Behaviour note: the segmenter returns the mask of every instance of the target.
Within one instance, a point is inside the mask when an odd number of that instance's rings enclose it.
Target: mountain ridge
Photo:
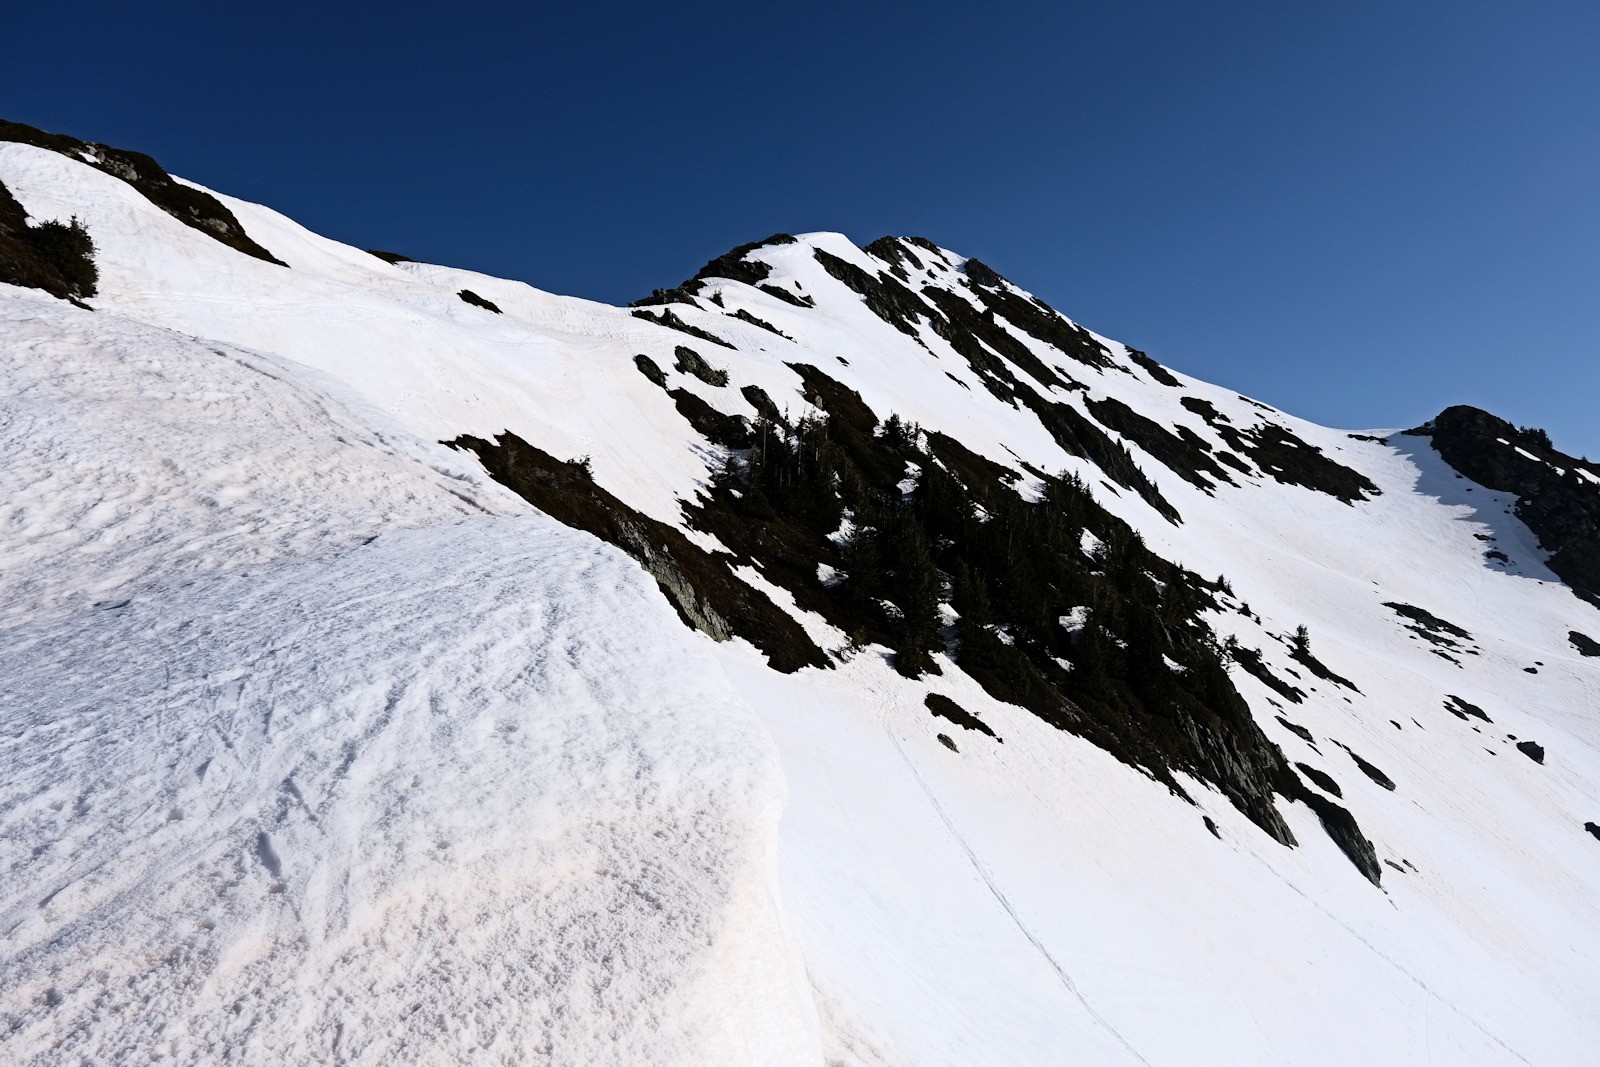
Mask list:
[[[855,245],[836,233],[785,235],[730,250],[678,286],[619,309],[465,271],[339,246],[264,208],[201,189],[267,257],[244,253],[81,155],[0,142],[0,180],[33,221],[79,217],[94,240],[101,284],[89,310],[8,286],[7,381],[9,619],[24,651],[40,626],[78,650],[113,632],[120,657],[176,666],[175,696],[126,691],[141,715],[196,716],[263,773],[214,795],[189,767],[118,778],[116,750],[57,732],[121,666],[88,658],[76,678],[33,674],[32,700],[8,689],[5,719],[20,768],[0,831],[0,911],[22,923],[6,957],[38,997],[4,1003],[26,1058],[46,1062],[68,1019],[103,1054],[134,1047],[138,1009],[96,1025],[88,970],[49,951],[51,922],[175,939],[194,913],[140,894],[109,861],[74,891],[83,874],[42,829],[85,818],[107,859],[137,854],[138,819],[96,821],[182,794],[230,887],[219,933],[196,933],[171,982],[233,982],[222,964],[266,921],[281,945],[352,944],[360,913],[324,912],[326,885],[364,877],[317,823],[345,796],[420,840],[442,836],[399,804],[437,757],[470,795],[522,802],[514,769],[495,782],[447,759],[452,737],[566,745],[578,795],[607,798],[617,770],[542,697],[513,709],[502,697],[546,677],[603,696],[615,680],[634,706],[595,704],[624,749],[660,706],[743,776],[788,781],[782,823],[738,815],[741,792],[714,794],[736,867],[619,876],[648,896],[594,894],[611,877],[538,861],[496,883],[519,902],[534,882],[572,901],[647,901],[572,950],[588,975],[683,972],[715,991],[760,970],[782,1040],[698,1031],[705,1000],[685,987],[674,1059],[727,1062],[1322,1062],[1381,1061],[1564,1062],[1599,1039],[1592,1015],[1600,854],[1593,844],[1600,732],[1593,715],[1596,612],[1554,568],[1583,557],[1585,528],[1535,525],[1587,512],[1589,466],[1470,414],[1443,412],[1425,436],[1323,428],[1180,373],[1064,317],[986,266],[911,237]],[[418,647],[462,650],[448,665],[382,642],[411,695],[387,701],[380,687],[316,699],[288,571],[320,559],[352,631],[315,630],[350,678],[372,674],[359,633],[389,627],[385,596],[345,603],[363,581],[398,598],[406,565],[435,576],[466,623],[423,611]],[[202,657],[143,648],[119,612],[173,634],[202,615],[213,581],[244,592],[274,624],[271,656],[216,639]],[[349,731],[347,755],[279,745],[272,723],[315,722],[320,708],[438,739],[412,754]],[[628,666],[627,642],[656,642],[726,688],[704,720]],[[614,582],[627,605],[664,600],[587,662],[562,651],[566,622],[604,637],[610,624],[582,600]],[[312,954],[300,966],[315,1013],[275,1017],[289,1048],[326,1050],[336,1010],[316,988],[335,965]],[[650,915],[683,899],[710,940],[669,966],[653,955]],[[404,1045],[353,1025],[363,1056],[455,1057],[449,1025],[417,1018]],[[656,731],[646,745],[660,797],[694,796],[694,752]],[[184,1057],[271,1055],[175,1008]],[[402,855],[382,875],[403,900],[433,901],[434,860]],[[552,638],[475,677],[471,650],[517,642],[498,617]],[[407,977],[366,941],[356,957],[405,996]],[[539,541],[550,579],[525,576],[518,522]],[[679,809],[643,790],[625,802],[676,829]],[[472,601],[469,575],[532,600]],[[536,1045],[540,1029],[509,1005],[494,1018]],[[63,794],[63,764],[105,790]],[[194,864],[167,832],[149,855]],[[626,1050],[597,1036],[591,1059],[621,1063]],[[530,1003],[567,987],[544,971]],[[119,959],[153,989],[170,979]],[[491,1059],[534,1046],[484,1044]]]

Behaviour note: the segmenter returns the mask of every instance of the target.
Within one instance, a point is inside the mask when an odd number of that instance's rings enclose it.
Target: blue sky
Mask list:
[[[33,4],[8,14],[0,52],[0,113],[15,120],[151,153],[177,173],[276,208],[339,240],[522,279],[551,290],[619,302],[678,281],[728,247],[778,231],[841,230],[862,243],[883,234],[917,234],[983,260],[1090,327],[1145,349],[1165,363],[1324,423],[1354,428],[1413,425],[1455,402],[1549,428],[1559,447],[1600,456],[1600,4],[1483,2],[911,4],[859,2],[843,4]]]

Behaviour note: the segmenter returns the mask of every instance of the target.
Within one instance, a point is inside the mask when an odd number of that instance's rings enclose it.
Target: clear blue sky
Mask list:
[[[1460,401],[1550,429],[1559,447],[1600,456],[1600,3],[1588,2],[1241,2],[588,4],[468,3],[31,3],[6,13],[0,51],[0,112],[13,119],[153,154],[175,172],[280,210],[342,241],[519,278],[554,291],[620,302],[676,282],[728,247],[778,231],[841,230],[862,242],[884,234],[918,234],[985,261],[1088,326],[1143,348],[1166,363],[1322,422],[1349,427],[1408,426]]]

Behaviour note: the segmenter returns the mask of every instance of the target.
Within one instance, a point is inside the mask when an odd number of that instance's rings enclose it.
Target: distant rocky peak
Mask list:
[[[1515,513],[1539,539],[1541,547],[1550,553],[1548,567],[1584,599],[1600,607],[1600,465],[1557,450],[1543,429],[1520,428],[1477,407],[1461,405],[1449,407],[1433,420],[1406,433],[1429,438],[1435,450],[1456,472],[1487,488],[1516,495]]]

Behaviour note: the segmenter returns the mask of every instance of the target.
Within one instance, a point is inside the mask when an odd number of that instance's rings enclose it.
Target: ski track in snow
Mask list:
[[[1425,994],[1429,1001],[1437,1003],[1455,1015],[1470,1027],[1521,1063],[1530,1063],[1528,1059],[1476,1020],[1439,995],[1422,979],[1402,965],[1300,888],[1274,870],[1258,856],[1252,856],[1282,884],[1326,917],[1366,950],[1403,976]]]
[[[892,728],[886,727],[886,734],[894,745],[901,759],[954,841],[958,845],[997,903],[1060,980],[1062,986],[1078,1003],[1095,1024],[1118,1042],[1131,1057],[1148,1066],[1149,1061],[1136,1050],[1127,1039],[1096,1010],[1061,963],[1051,952],[1045,943],[1025,923],[966,838],[956,827],[935,794],[929,787]]]

